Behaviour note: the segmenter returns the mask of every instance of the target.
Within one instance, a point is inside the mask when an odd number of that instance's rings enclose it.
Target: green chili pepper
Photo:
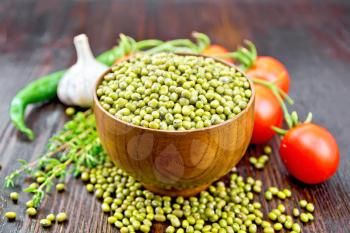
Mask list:
[[[27,105],[32,103],[36,103],[52,99],[56,96],[57,88],[59,81],[65,72],[66,71],[58,71],[34,81],[28,85],[18,92],[14,98],[11,103],[10,110],[10,117],[14,125],[23,133],[28,136],[29,139],[34,139],[34,134],[32,130],[28,128],[25,124],[24,119],[25,110]]]

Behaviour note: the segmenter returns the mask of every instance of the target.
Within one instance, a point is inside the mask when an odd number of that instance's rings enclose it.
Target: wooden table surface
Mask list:
[[[206,33],[215,41],[233,50],[245,37],[255,42],[261,54],[271,55],[279,59],[287,66],[291,76],[291,95],[296,101],[295,109],[305,116],[308,111],[314,112],[314,121],[326,127],[335,135],[341,151],[341,163],[338,171],[332,179],[320,185],[308,186],[301,184],[289,177],[276,152],[267,167],[262,171],[255,171],[249,164],[246,156],[238,165],[239,174],[260,178],[266,186],[290,187],[293,191],[293,198],[286,203],[290,206],[295,205],[298,198],[304,198],[316,204],[316,222],[303,227],[303,232],[328,233],[350,232],[350,160],[349,156],[350,120],[350,1],[301,1],[243,0],[239,1],[221,0],[204,1],[198,0],[121,1],[103,0],[2,0],[0,4],[0,85],[1,89],[0,122],[0,162],[3,167],[0,173],[2,188],[5,175],[18,166],[17,159],[34,160],[44,151],[48,138],[60,129],[65,121],[64,108],[58,101],[29,108],[27,119],[28,125],[33,128],[37,136],[36,141],[30,142],[20,135],[10,122],[8,114],[10,101],[18,90],[36,78],[55,70],[67,67],[75,61],[75,53],[72,43],[72,37],[83,32],[89,36],[92,48],[95,54],[114,46],[118,33],[124,33],[137,39],[150,38],[170,39],[189,36],[194,29]],[[40,218],[50,212],[67,211],[69,215],[69,222],[63,225],[56,225],[49,230],[44,230],[40,227],[37,219],[31,220],[25,216],[23,205],[30,197],[23,193],[18,205],[13,205],[8,197],[10,190],[0,189],[0,232],[8,233],[13,232],[118,232],[106,222],[107,217],[100,210],[100,204],[89,195],[80,181],[71,179],[68,191],[61,194],[52,193],[45,201],[39,213]],[[14,223],[7,223],[3,216],[4,211],[16,210],[18,217]],[[276,205],[276,201],[267,205],[262,199],[265,211]],[[275,138],[271,143],[274,148],[278,147],[279,139]],[[158,225],[153,232],[161,232],[162,226]],[[256,153],[256,148],[251,148],[248,153],[252,154]],[[20,191],[21,187],[16,185],[15,191]]]

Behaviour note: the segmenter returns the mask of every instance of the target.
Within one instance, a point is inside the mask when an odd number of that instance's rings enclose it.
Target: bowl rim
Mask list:
[[[224,60],[210,56],[201,54],[191,53],[181,52],[183,53],[172,53],[181,56],[196,56],[200,57],[211,58],[218,62],[228,66],[233,67],[243,74],[246,77],[250,84],[252,94],[246,108],[234,117],[228,120],[226,120],[218,124],[209,126],[210,127],[205,127],[198,129],[180,130],[170,130],[154,129],[142,126],[135,125],[131,123],[123,121],[124,120],[119,119],[104,109],[101,105],[98,99],[97,94],[97,89],[106,74],[110,73],[114,64],[105,71],[97,80],[94,87],[93,100],[93,109],[97,107],[106,115],[116,121],[127,126],[136,128],[152,132],[175,134],[184,134],[194,132],[199,132],[217,128],[224,126],[238,119],[244,115],[252,106],[254,102],[255,98],[255,90],[254,85],[251,79],[237,66]],[[128,60],[133,57],[131,56],[124,60],[124,62]]]

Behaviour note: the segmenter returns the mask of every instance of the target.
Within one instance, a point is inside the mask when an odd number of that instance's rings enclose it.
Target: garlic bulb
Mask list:
[[[87,36],[84,33],[74,37],[74,43],[77,53],[77,63],[70,67],[60,81],[58,87],[57,94],[60,101],[68,105],[73,105],[83,107],[88,107],[92,105],[93,99],[93,95],[94,87],[98,78],[102,73],[108,69],[108,67],[102,64],[95,59],[91,51]]]

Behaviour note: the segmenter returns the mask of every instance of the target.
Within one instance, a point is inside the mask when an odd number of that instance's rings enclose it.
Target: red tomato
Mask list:
[[[338,146],[334,138],[328,130],[312,123],[308,123],[306,124],[302,124],[289,130],[285,135],[281,142],[280,149],[280,155],[289,173],[302,182],[309,184],[315,184],[323,182],[332,176],[336,171],[339,164],[339,159],[340,159]]]
[[[272,57],[266,56],[259,56],[256,60],[254,65],[251,67],[246,71],[247,75],[253,79],[260,79],[268,81],[273,82],[281,89],[287,93],[288,93],[290,83],[289,76],[288,72],[286,68],[281,62],[276,59]]]
[[[203,54],[211,56],[212,55],[228,53],[229,51],[227,49],[220,45],[219,45],[214,44],[210,45],[202,52]],[[225,58],[227,59],[222,59],[230,63],[233,63],[233,60],[230,58]]]
[[[255,85],[255,98],[254,127],[251,142],[255,144],[260,144],[268,142],[276,133],[273,131],[272,126],[281,127],[283,118],[282,110],[279,103],[273,93],[267,88],[263,86],[259,85]]]

